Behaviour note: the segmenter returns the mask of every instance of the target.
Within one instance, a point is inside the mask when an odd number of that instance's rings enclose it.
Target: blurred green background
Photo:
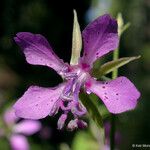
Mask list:
[[[77,10],[81,30],[83,30],[86,25],[95,18],[105,13],[110,13],[113,17],[117,16],[118,12],[122,13],[125,23],[130,22],[131,26],[123,35],[120,42],[120,57],[139,55],[141,55],[140,59],[125,66],[119,69],[119,75],[127,76],[129,79],[133,81],[142,94],[136,109],[133,111],[117,115],[117,129],[121,135],[121,144],[119,145],[119,149],[124,150],[132,149],[132,144],[150,144],[150,73],[150,4],[149,0],[95,0],[74,0],[70,1],[64,0],[63,1],[53,0],[1,0],[0,11],[0,100],[1,114],[4,109],[4,106],[16,101],[30,85],[37,85],[47,87],[52,87],[61,82],[61,78],[53,70],[46,67],[37,66],[33,66],[26,63],[23,53],[21,51],[14,42],[13,38],[17,32],[25,31],[42,34],[47,38],[58,56],[68,62],[69,62],[71,54],[72,31],[73,19],[73,9]],[[58,116],[52,118],[48,117],[42,120],[41,121],[46,128],[48,127],[49,136],[45,139],[41,138],[40,133],[28,138],[31,146],[31,150],[58,150],[56,149],[65,150],[87,150],[98,149],[93,139],[91,140],[90,134],[87,136],[88,129],[81,131],[68,132],[66,131],[58,131],[56,128],[56,124]],[[5,140],[0,140],[0,149],[7,150],[8,145]]]

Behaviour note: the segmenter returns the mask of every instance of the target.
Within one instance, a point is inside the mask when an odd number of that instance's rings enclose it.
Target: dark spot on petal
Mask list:
[[[97,51],[96,55],[100,54],[98,53]]]
[[[99,32],[96,33],[99,35]]]
[[[83,54],[86,56],[87,56],[87,53]]]
[[[39,104],[34,105],[37,107],[38,105]]]
[[[109,97],[105,96],[106,99],[109,99],[107,98]]]
[[[108,84],[108,82],[105,82],[105,84]]]
[[[53,99],[50,101],[53,102]]]
[[[102,88],[105,88],[105,86],[102,86]]]
[[[104,94],[107,95],[106,91]]]
[[[119,95],[117,92],[116,95]]]

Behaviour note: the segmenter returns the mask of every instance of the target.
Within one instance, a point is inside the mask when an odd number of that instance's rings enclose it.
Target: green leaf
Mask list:
[[[82,46],[82,38],[80,28],[77,17],[77,14],[75,10],[74,11],[74,21],[73,30],[72,45],[72,52],[70,64],[73,65],[79,64],[78,63],[80,57],[80,54]]]
[[[123,32],[125,31],[129,28],[131,24],[129,22],[125,24],[122,29],[121,34],[125,33]]]
[[[5,137],[1,137],[0,142],[0,149],[3,150],[9,150],[10,148],[10,146],[7,138]]]
[[[103,138],[99,131],[98,125],[97,127],[93,120],[90,120],[89,125],[90,131],[93,137],[96,141],[99,146],[99,149],[97,150],[104,150],[105,144],[103,140]]]
[[[101,136],[103,140],[104,143],[104,136],[105,138],[104,134],[104,130],[102,117],[98,109],[98,108],[94,103],[89,97],[87,94],[82,93],[81,95],[80,93],[80,98],[83,104],[86,108],[89,114],[89,115],[93,120],[96,124],[99,129],[100,133],[99,133]]]
[[[65,143],[61,143],[59,146],[59,149],[62,150],[70,150],[70,149],[69,145]]]
[[[94,77],[99,78],[111,72],[115,69],[119,69],[118,68],[123,66],[129,63],[130,62],[140,58],[140,56],[136,56],[134,57],[125,57],[112,61],[109,62],[104,64],[105,65],[103,65],[98,69],[94,69],[92,73]]]
[[[77,132],[77,134],[76,134],[72,144],[72,148],[70,149],[75,150],[99,150],[99,145],[97,141],[93,139],[91,135],[87,132],[83,131],[79,131],[81,132]]]

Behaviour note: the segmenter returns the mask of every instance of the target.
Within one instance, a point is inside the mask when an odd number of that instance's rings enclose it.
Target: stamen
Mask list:
[[[64,78],[67,80],[77,77],[77,73],[73,73],[75,72],[71,73],[66,73],[64,74]]]
[[[67,64],[65,65],[64,65],[62,69],[59,71],[58,70],[58,74],[60,74],[63,78],[64,76],[69,70],[68,64]]]
[[[87,127],[87,123],[86,122],[82,120],[78,120],[77,125],[78,123],[78,128],[83,129]]]
[[[60,130],[64,127],[66,119],[67,119],[67,114],[62,114],[58,120],[57,125],[59,130]]]
[[[81,89],[81,83],[77,82],[74,86],[73,93],[73,97],[75,101],[78,101],[79,97],[80,87]]]
[[[76,78],[72,78],[74,79],[70,79],[67,83],[67,84],[64,89],[62,93],[61,98],[67,100],[72,100],[72,89],[75,82]]]
[[[68,100],[66,101],[72,101],[73,97],[72,96],[62,95],[59,97],[64,101]]]
[[[86,114],[87,112],[86,108],[80,103],[78,102],[74,102],[74,104],[71,110],[72,114],[73,113],[75,117],[78,116],[80,117]]]
[[[73,120],[72,120],[68,123],[67,128],[68,130],[72,131],[78,128],[77,121],[77,119]]]
[[[60,99],[58,99],[55,103],[49,114],[51,116],[53,116],[57,114],[59,110],[60,105],[59,102],[60,104]]]

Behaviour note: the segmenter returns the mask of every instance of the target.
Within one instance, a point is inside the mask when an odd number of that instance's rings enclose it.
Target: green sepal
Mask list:
[[[125,57],[112,61],[109,62],[104,64],[105,65],[103,65],[98,69],[93,69],[92,73],[94,77],[96,77],[98,79],[107,74],[113,71],[114,70],[119,68],[129,63],[130,62],[140,58],[140,56],[135,56],[133,57]]]
[[[82,48],[82,38],[80,28],[78,21],[77,14],[75,10],[74,11],[74,21],[73,28],[72,43],[72,51],[70,63],[72,65],[77,65],[80,57],[80,53]]]

